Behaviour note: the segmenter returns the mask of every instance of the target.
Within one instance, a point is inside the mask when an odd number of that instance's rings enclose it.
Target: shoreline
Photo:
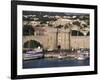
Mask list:
[[[76,59],[83,60],[87,58],[89,58],[89,52],[82,52],[70,51],[72,52],[68,51],[63,51],[57,52],[50,51],[46,52],[41,52],[33,54],[31,53],[32,54],[28,54],[24,53],[23,58],[23,60],[30,60],[34,59],[32,60],[44,58],[48,58],[55,59],[53,58],[58,59]]]

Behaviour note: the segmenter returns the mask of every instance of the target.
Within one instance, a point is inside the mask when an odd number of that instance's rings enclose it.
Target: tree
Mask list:
[[[39,47],[37,46],[43,47],[40,43],[40,42],[33,40],[29,40],[31,41],[26,41],[28,42],[24,43],[24,48],[31,48],[29,49],[34,48],[32,49]]]
[[[34,35],[34,31],[35,31],[32,27],[31,25],[24,25],[23,28],[23,35],[25,36],[30,35]]]

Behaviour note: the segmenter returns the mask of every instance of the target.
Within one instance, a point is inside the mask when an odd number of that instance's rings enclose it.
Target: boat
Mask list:
[[[64,58],[60,55],[57,57],[60,59]]]
[[[27,60],[34,59],[43,58],[44,55],[43,54],[42,50],[32,50],[34,51],[30,50],[32,51],[27,51],[27,52],[23,54],[23,60]]]
[[[44,50],[40,49],[36,48],[37,49],[27,51],[26,53],[28,54],[32,54],[42,52]]]
[[[59,56],[58,54],[58,59],[64,59],[66,57],[60,54]]]
[[[78,57],[77,60],[84,60],[86,59],[82,57]]]
[[[89,58],[89,51],[80,51],[82,52],[78,51],[79,55],[75,58],[78,60],[84,60],[88,58]]]
[[[75,58],[78,60],[85,60],[85,59],[84,55],[81,54],[77,57]]]

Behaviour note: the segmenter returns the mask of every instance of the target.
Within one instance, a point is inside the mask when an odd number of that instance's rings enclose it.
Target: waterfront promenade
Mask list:
[[[83,55],[83,57],[86,57],[84,58],[89,57],[89,51],[83,51],[85,52],[77,51],[48,51],[50,52],[46,52],[44,56],[46,58],[70,58],[68,57],[73,58],[77,58],[81,55]]]
[[[76,51],[62,50],[55,50],[51,51],[44,51],[39,54],[43,54],[43,57],[40,58],[52,58],[63,59],[67,58],[65,59],[69,58],[76,59],[81,58],[82,59],[89,58],[89,51],[82,51],[78,50]],[[30,54],[29,58],[28,56],[29,60],[28,58],[29,61],[31,56],[31,59],[35,59],[37,58],[33,58],[37,56],[38,59],[38,56],[36,52],[34,56],[33,52],[32,54]],[[23,56],[24,58],[25,61],[25,56]],[[25,53],[24,52],[24,54],[25,54]],[[33,55],[33,56],[32,57],[32,55]],[[27,56],[26,55],[26,57],[27,57]],[[39,55],[39,57],[40,57],[40,56]]]

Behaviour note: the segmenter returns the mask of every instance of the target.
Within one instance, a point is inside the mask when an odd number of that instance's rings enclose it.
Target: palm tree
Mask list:
[[[35,30],[34,29],[31,25],[24,25],[23,28],[23,36],[27,36],[34,35]]]

